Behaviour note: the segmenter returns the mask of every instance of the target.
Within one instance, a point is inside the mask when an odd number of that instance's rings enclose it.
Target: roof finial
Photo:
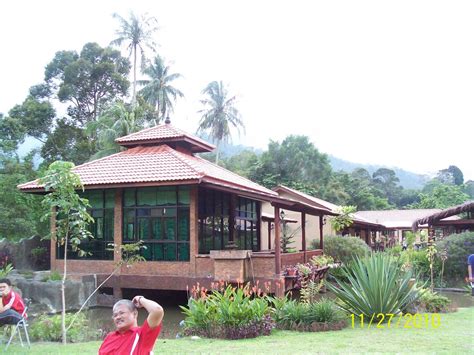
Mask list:
[[[170,124],[171,122],[170,118],[169,117],[168,115],[165,120],[165,124]]]

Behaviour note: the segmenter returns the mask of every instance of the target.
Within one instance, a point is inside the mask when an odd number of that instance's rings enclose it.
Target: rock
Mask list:
[[[16,273],[12,273],[8,276],[11,280],[17,290],[20,290],[23,298],[30,300],[30,309],[29,313],[33,315],[37,313],[59,313],[62,309],[61,286],[61,281],[43,281],[48,273],[41,272],[33,275],[32,279],[26,279],[23,275]],[[87,298],[95,289],[95,282],[94,277],[83,277],[78,281],[67,280],[65,285],[66,305],[66,311],[78,310]],[[86,307],[91,307],[97,305],[95,294],[88,303]]]

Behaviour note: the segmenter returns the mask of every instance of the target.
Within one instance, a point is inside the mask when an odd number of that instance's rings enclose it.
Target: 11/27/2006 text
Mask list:
[[[366,327],[369,328],[374,327],[380,329],[402,328],[407,329],[416,329],[429,328],[436,329],[441,326],[441,318],[438,313],[430,314],[421,314],[417,313],[413,314],[409,313],[402,314],[402,313],[395,315],[396,314],[373,313],[370,317],[363,314],[351,314],[351,322],[352,328],[358,327],[362,328]]]

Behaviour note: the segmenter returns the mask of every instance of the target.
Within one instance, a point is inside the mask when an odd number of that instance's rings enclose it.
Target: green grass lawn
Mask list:
[[[331,353],[423,353],[470,354],[474,353],[474,308],[461,308],[458,312],[447,314],[441,314],[441,326],[436,329],[395,329],[392,324],[392,329],[371,329],[349,328],[339,331],[312,333],[304,333],[274,330],[271,336],[246,340],[230,341],[207,339],[192,340],[188,338],[180,339],[158,339],[155,348],[155,354],[218,354],[227,353],[304,354]],[[15,354],[96,354],[101,342],[87,342],[89,343],[71,344],[65,347],[56,343],[34,343],[31,350],[17,346],[10,347],[8,353]]]

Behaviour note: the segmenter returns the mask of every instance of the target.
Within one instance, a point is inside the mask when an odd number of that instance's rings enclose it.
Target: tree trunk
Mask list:
[[[134,63],[133,68],[134,66],[133,79],[133,85],[132,102],[132,106],[135,106],[136,100],[136,73],[137,55],[136,51],[137,49],[135,45],[133,52],[134,52]]]
[[[66,310],[65,289],[65,285],[67,273],[67,248],[68,238],[66,235],[64,246],[64,255],[63,276],[61,286],[62,309],[61,330],[62,328],[62,345],[66,345],[67,341],[66,334]]]
[[[216,146],[216,155],[215,164],[218,164],[219,158],[220,145],[220,141],[217,141]]]

